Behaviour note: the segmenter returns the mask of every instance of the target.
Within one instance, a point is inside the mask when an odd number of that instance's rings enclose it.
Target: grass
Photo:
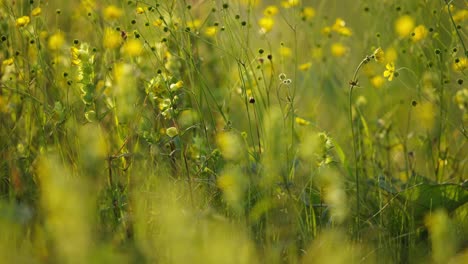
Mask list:
[[[467,1],[271,1],[250,0],[220,1],[193,0],[173,1],[58,1],[0,1],[0,156],[0,258],[7,263],[318,263],[465,263],[468,258],[468,216],[467,154],[468,89],[465,82],[468,68],[467,37]]]

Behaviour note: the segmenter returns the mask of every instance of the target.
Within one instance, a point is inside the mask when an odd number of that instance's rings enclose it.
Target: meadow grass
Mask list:
[[[466,79],[468,68],[468,2],[464,0],[360,1],[253,0],[67,1],[0,1],[0,263],[453,263],[468,263],[468,90]]]

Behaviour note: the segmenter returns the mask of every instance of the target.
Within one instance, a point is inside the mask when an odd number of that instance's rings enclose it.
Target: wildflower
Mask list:
[[[464,88],[466,89],[464,89],[457,91],[454,97],[454,100],[460,110],[464,110],[468,109],[468,89]]]
[[[19,27],[23,27],[29,24],[30,22],[30,18],[27,16],[23,16],[16,19],[16,26]]]
[[[104,31],[103,42],[103,46],[106,48],[110,49],[114,49],[120,46],[122,42],[122,38],[120,34],[117,31],[110,28],[106,28]]]
[[[289,47],[281,46],[279,49],[279,54],[283,57],[290,57],[292,53],[291,49]]]
[[[71,64],[75,66],[77,66],[81,64],[81,60],[79,56],[79,49],[75,47],[71,47],[70,49],[71,53]]]
[[[346,54],[347,50],[347,47],[341,43],[333,43],[331,46],[331,52],[333,56],[337,57],[341,57]]]
[[[311,62],[306,62],[308,63],[304,63],[298,66],[298,69],[302,71],[306,71],[311,68],[312,64]]]
[[[127,41],[123,47],[123,53],[131,57],[135,57],[141,55],[141,54],[143,51],[143,47],[140,41],[136,39],[132,39],[128,41]]]
[[[346,23],[343,19],[339,18],[338,17],[335,21],[334,25],[331,28],[331,30],[336,32],[341,35],[346,36],[351,36],[352,34],[352,32],[350,28],[346,27]]]
[[[270,17],[262,17],[258,22],[258,23],[261,28],[262,33],[266,33],[271,31],[273,27],[274,23],[274,19]]]
[[[468,19],[468,11],[467,9],[463,9],[458,11],[453,15],[453,20],[457,23],[463,22],[464,20]]]
[[[383,74],[386,79],[387,77],[389,81],[392,81],[395,75],[395,67],[393,62],[386,64],[386,69]]]
[[[171,127],[167,128],[165,132],[167,133],[165,134],[172,138],[178,135],[178,129],[175,127]]]
[[[201,25],[201,21],[200,19],[196,19],[191,21],[190,20],[187,24],[187,27],[191,29],[198,29]]]
[[[379,62],[383,62],[385,54],[383,50],[380,47],[378,48],[374,51],[373,56],[374,57],[375,61]]]
[[[154,21],[153,24],[154,26],[159,27],[163,24],[163,21],[160,19],[158,19]]]
[[[302,118],[298,117],[296,117],[295,120],[296,123],[301,126],[306,126],[310,124],[310,121],[308,121]]]
[[[392,47],[385,49],[385,61],[387,62],[391,62],[396,61],[396,60],[398,56],[396,49]]]
[[[119,8],[113,5],[109,5],[111,6],[108,6],[104,9],[103,14],[105,20],[115,20],[121,17],[123,13],[122,9]]]
[[[54,50],[59,50],[63,45],[65,41],[64,33],[58,32],[49,37],[48,44],[49,49]]]
[[[372,86],[376,88],[380,88],[384,83],[384,78],[382,76],[379,75],[372,77],[370,80]]]
[[[179,90],[179,89],[183,87],[184,84],[183,81],[179,81],[170,85],[170,90],[173,91]]]
[[[279,11],[277,7],[273,5],[271,5],[266,7],[263,13],[264,13],[264,15],[268,17],[268,16],[272,16],[276,15]]]
[[[305,7],[301,12],[301,16],[304,20],[308,20],[313,18],[313,16],[314,18],[316,13],[314,8],[310,7]]]
[[[297,6],[300,4],[300,0],[284,0],[286,1],[282,1],[281,4],[284,8],[289,8]]]
[[[8,66],[13,65],[14,61],[14,59],[12,58],[10,58],[5,60],[1,63],[4,65]]]
[[[401,37],[405,37],[411,34],[414,28],[414,20],[411,16],[407,15],[404,15],[396,20],[395,25],[395,30],[397,34]]]
[[[36,16],[40,15],[42,11],[40,7],[38,7],[34,8],[31,12],[31,16]]]
[[[144,8],[140,7],[137,7],[136,9],[136,13],[139,14],[143,14],[145,12]]]
[[[206,28],[204,33],[206,34],[204,35],[211,37],[215,36],[218,30],[216,26],[210,26]]]
[[[427,36],[428,32],[425,26],[423,25],[419,25],[414,29],[413,36],[412,40],[415,42],[419,41],[423,39]]]
[[[452,66],[452,68],[454,71],[458,71],[462,72],[466,69],[468,68],[468,60],[465,56],[464,58],[456,59]]]

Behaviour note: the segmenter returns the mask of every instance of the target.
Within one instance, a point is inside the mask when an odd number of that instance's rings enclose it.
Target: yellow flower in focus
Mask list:
[[[383,74],[386,79],[387,77],[389,81],[392,81],[394,77],[395,73],[395,67],[393,62],[390,63],[386,65],[386,69]]]
[[[145,12],[144,8],[140,7],[137,7],[136,9],[136,13],[139,14],[143,14]]]
[[[262,17],[258,22],[259,26],[261,27],[261,31],[264,33],[270,32],[272,29],[274,25],[274,19],[270,17]]]
[[[338,17],[335,21],[334,25],[331,28],[331,29],[341,35],[346,36],[351,36],[352,34],[352,32],[350,28],[346,27],[346,23],[343,19],[339,18]]]
[[[459,71],[462,72],[468,68],[468,59],[465,57],[459,59],[452,65],[452,69],[455,71]]]
[[[385,80],[382,76],[378,75],[373,77],[372,77],[370,81],[372,86],[376,88],[380,88],[384,83]]]
[[[115,30],[110,28],[106,28],[104,32],[103,41],[103,46],[106,48],[110,49],[114,49],[120,47],[122,40],[122,38],[119,32]]]
[[[336,57],[341,57],[345,55],[348,49],[346,46],[341,43],[333,43],[331,46],[331,54]]]
[[[305,7],[301,12],[301,17],[306,20],[313,19],[311,18],[315,17],[315,15],[316,13],[314,8],[310,7]]]
[[[166,134],[167,135],[172,138],[178,135],[178,129],[175,127],[170,127],[168,128],[167,128],[165,132]]]
[[[29,24],[30,22],[30,18],[27,16],[23,16],[16,19],[16,26],[19,27],[23,27]]]
[[[38,7],[34,8],[31,12],[31,16],[36,16],[40,15],[42,11],[40,7]]]
[[[4,65],[8,65],[7,66],[13,65],[14,61],[14,58],[10,58],[5,60],[1,63]]]
[[[286,1],[282,1],[281,4],[284,8],[289,8],[297,6],[300,4],[300,0],[284,0]]]
[[[65,37],[63,33],[61,32],[57,32],[49,37],[48,44],[49,49],[54,50],[58,50],[64,45],[65,41]]]
[[[276,6],[272,5],[270,5],[265,8],[264,12],[263,12],[265,16],[272,16],[276,15],[279,11],[279,10]]]
[[[306,71],[311,68],[312,64],[311,62],[306,62],[308,63],[304,63],[298,66],[298,69],[302,71]]]
[[[211,37],[215,36],[218,30],[219,29],[215,26],[210,26],[206,28],[204,32],[205,35]]]
[[[373,54],[374,58],[377,62],[383,62],[385,58],[385,54],[383,50],[380,47],[376,49]]]
[[[404,15],[396,20],[395,25],[395,30],[397,34],[401,37],[406,37],[410,35],[412,33],[415,26],[415,24],[414,20],[411,16],[407,15]]]
[[[139,40],[135,39],[131,39],[124,44],[122,52],[126,55],[133,57],[140,56],[143,51],[143,47],[141,42]]]
[[[423,39],[427,36],[428,32],[428,31],[424,25],[419,25],[414,29],[413,36],[412,40],[415,42],[419,41]]]
[[[105,20],[115,20],[119,18],[123,15],[123,10],[113,5],[109,5],[111,6],[108,6],[104,9],[103,14]]]
[[[306,126],[310,124],[310,121],[308,121],[302,118],[298,117],[296,117],[295,120],[296,123],[301,126]]]

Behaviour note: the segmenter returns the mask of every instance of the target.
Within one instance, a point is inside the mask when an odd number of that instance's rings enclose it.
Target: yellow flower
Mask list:
[[[466,89],[464,89],[457,91],[454,97],[454,100],[460,110],[464,110],[468,109],[468,89],[464,88]]]
[[[406,37],[411,34],[413,30],[415,25],[414,20],[411,16],[407,15],[404,15],[396,20],[395,25],[395,30],[397,34],[401,37]]]
[[[351,36],[352,34],[352,32],[350,28],[346,27],[346,22],[342,19],[341,18],[337,18],[335,21],[334,25],[330,29],[344,36]]]
[[[140,56],[143,51],[143,47],[140,41],[136,39],[131,39],[124,44],[122,52],[127,55],[131,57],[133,57]]]
[[[63,45],[65,41],[65,38],[63,33],[62,32],[58,32],[52,35],[51,35],[48,41],[48,45],[49,49],[54,50],[59,50]]]
[[[168,136],[172,138],[178,135],[178,129],[175,127],[170,127],[165,130],[167,131],[165,131]]]
[[[164,22],[160,19],[158,19],[154,21],[153,24],[155,26],[160,27],[163,23]]]
[[[388,62],[392,62],[396,61],[396,60],[398,56],[396,49],[393,47],[389,47],[391,48],[387,48],[385,52],[385,61]]]
[[[333,43],[331,46],[331,54],[336,57],[341,57],[345,55],[348,49],[346,46],[341,43]]]
[[[103,39],[103,46],[106,48],[110,49],[114,49],[120,46],[122,41],[122,38],[119,32],[113,29],[109,28],[105,28]]]
[[[210,26],[206,28],[204,33],[206,34],[204,35],[211,37],[215,36],[218,30],[219,29],[215,26]]]
[[[289,8],[297,6],[300,4],[300,0],[284,0],[286,1],[282,1],[281,4],[284,8]]]
[[[378,75],[373,77],[372,77],[370,81],[373,87],[378,88],[379,88],[384,84],[384,80],[385,80],[382,76]]]
[[[144,8],[140,7],[137,7],[136,9],[136,13],[139,14],[143,14],[145,12]]]
[[[121,17],[123,13],[122,9],[119,8],[113,5],[109,5],[111,6],[108,6],[104,9],[103,14],[105,20],[115,20]]]
[[[414,29],[413,36],[412,40],[415,42],[419,41],[423,39],[427,36],[428,32],[425,26],[423,25],[419,25]]]
[[[194,19],[196,20],[188,21],[187,23],[187,27],[188,27],[193,30],[194,29],[198,29],[201,25],[201,20],[199,19]]]
[[[298,125],[305,126],[309,125],[310,123],[310,122],[302,118],[298,117],[297,118],[296,116],[295,121]]]
[[[453,20],[457,23],[459,23],[467,19],[468,19],[468,10],[466,9],[462,9],[464,10],[460,10],[456,12],[453,16]]]
[[[385,54],[383,50],[380,47],[376,49],[373,54],[374,58],[377,62],[383,62],[385,58]]]
[[[310,7],[305,7],[301,12],[301,17],[306,20],[313,19],[311,18],[315,17],[315,15],[316,13],[314,8]]]
[[[183,87],[184,84],[183,81],[179,81],[170,85],[170,90],[173,91],[179,90],[179,89]]]
[[[261,28],[262,33],[266,33],[272,30],[274,23],[274,22],[273,18],[269,17],[262,17],[258,22],[258,23]]]
[[[393,62],[390,63],[386,65],[386,69],[383,74],[386,79],[387,77],[389,81],[392,81],[394,77],[395,73],[395,67]]]
[[[292,51],[289,47],[281,46],[279,49],[279,54],[283,57],[290,57],[292,53]]]
[[[466,69],[468,68],[468,59],[465,57],[459,59],[452,65],[452,69],[455,71],[459,71],[462,72]]]
[[[31,16],[37,16],[41,14],[41,12],[42,12],[40,7],[38,7],[34,8],[31,12]]]
[[[311,68],[312,64],[311,62],[306,62],[308,63],[304,63],[298,66],[299,70],[304,71],[306,71]]]
[[[5,60],[1,63],[4,65],[10,66],[11,65],[14,63],[14,59],[12,58],[10,58]]]
[[[19,27],[23,27],[29,24],[30,22],[30,18],[27,16],[23,16],[16,19],[16,26]]]
[[[272,5],[270,5],[265,8],[264,12],[263,12],[265,16],[272,16],[276,15],[279,11],[279,10],[276,6]]]

